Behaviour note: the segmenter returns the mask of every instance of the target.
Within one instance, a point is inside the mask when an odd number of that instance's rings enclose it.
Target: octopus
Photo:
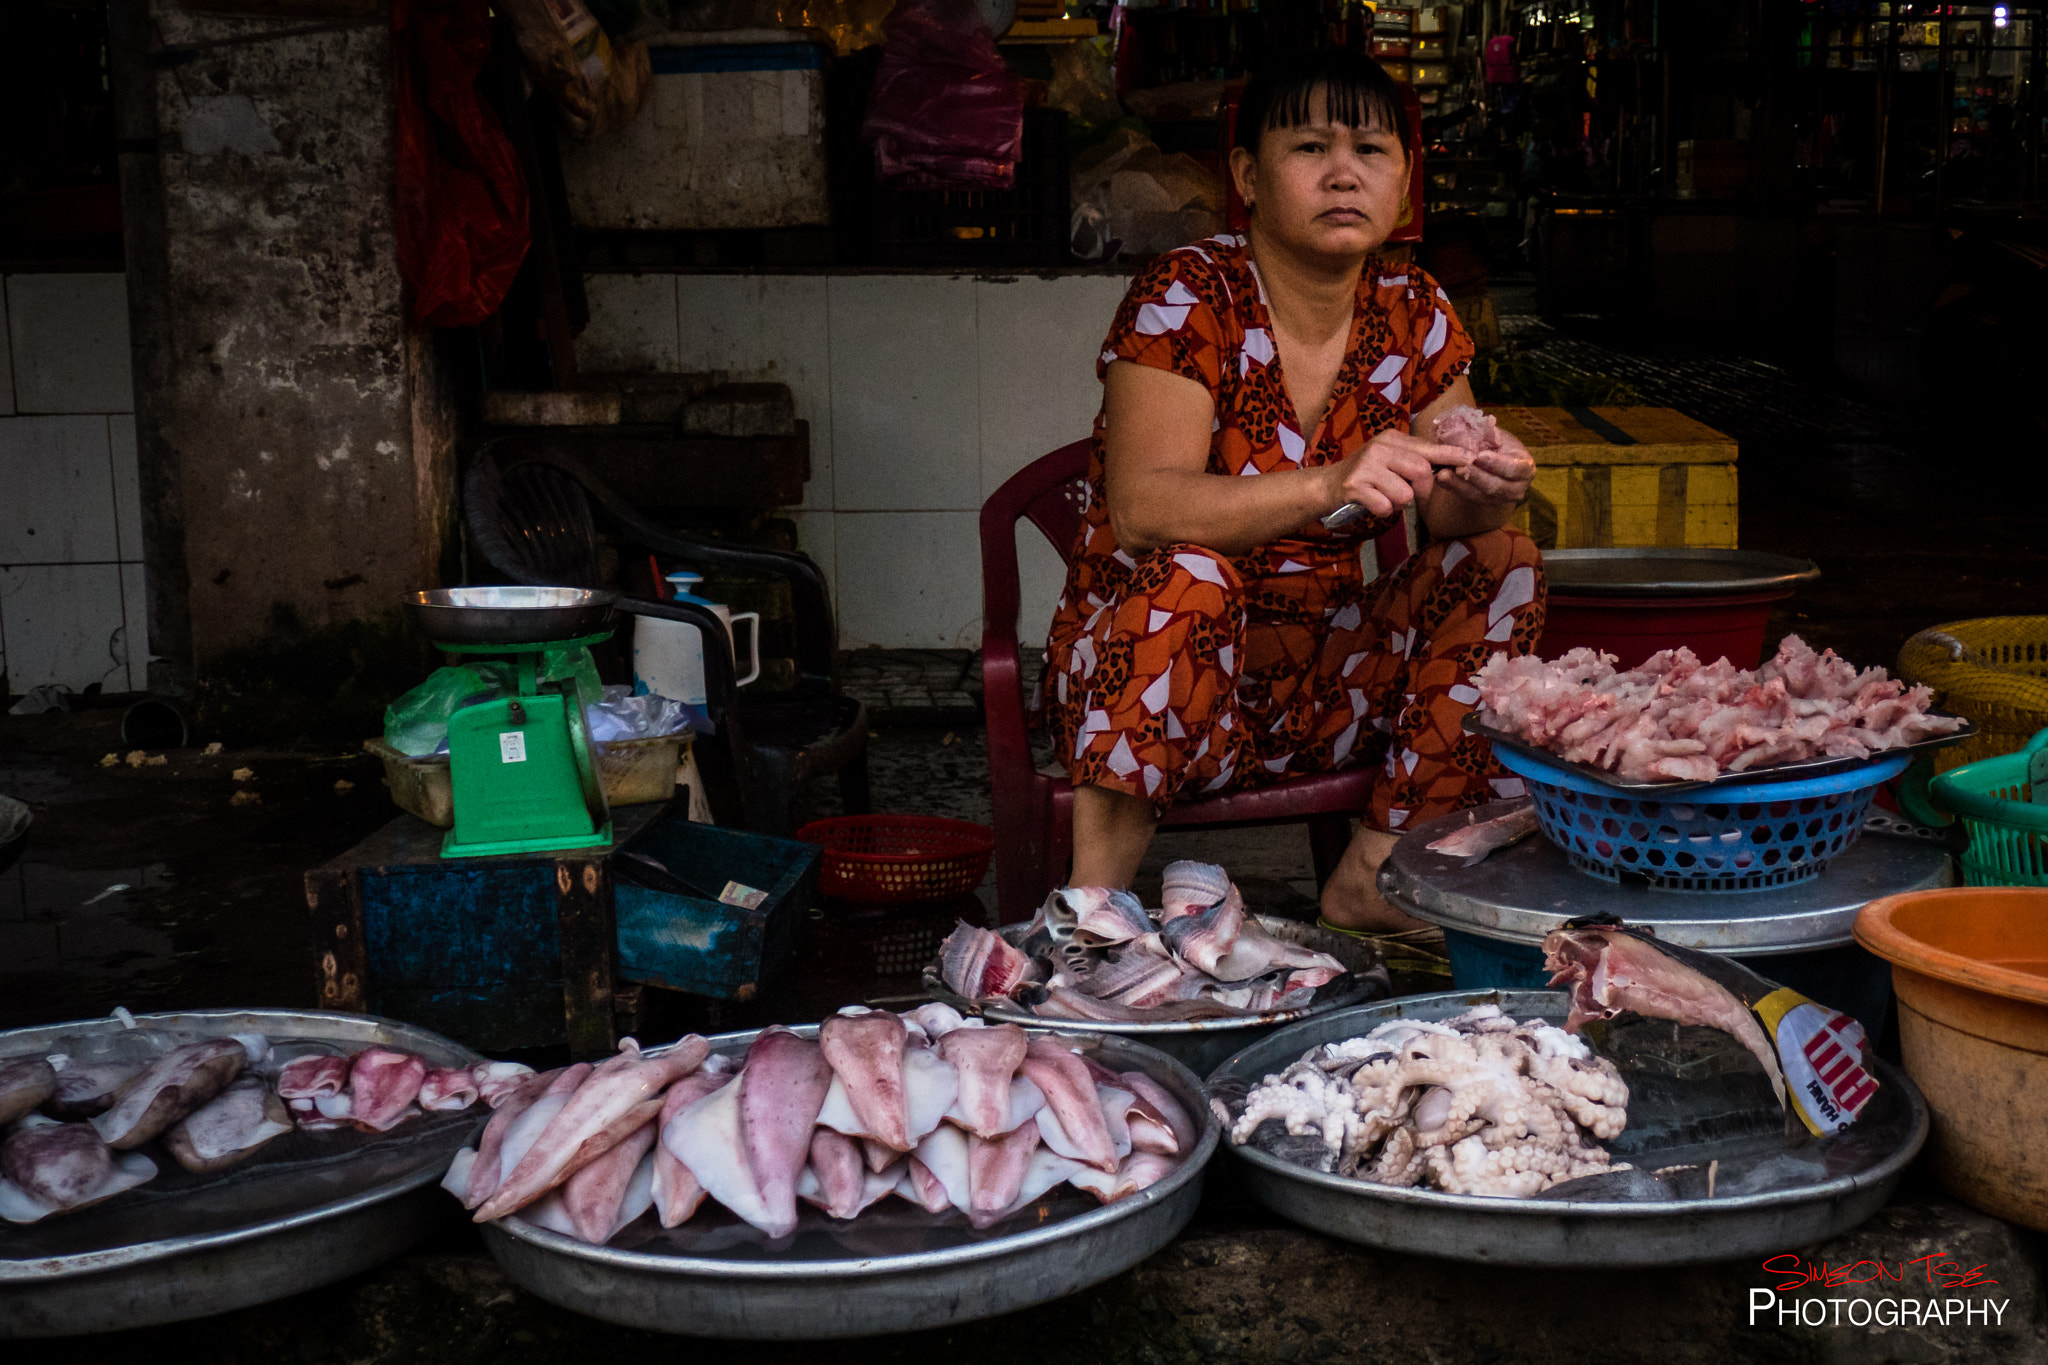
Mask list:
[[[1528,1198],[1562,1182],[1617,1169],[1601,1145],[1624,1131],[1629,1090],[1611,1061],[1594,1056],[1582,1040],[1540,1020],[1517,1022],[1494,1005],[1441,1022],[1392,1020],[1362,1038],[1322,1046],[1250,1090],[1230,1121],[1232,1144],[1251,1144],[1317,1170],[1399,1187],[1423,1186],[1454,1193]]]

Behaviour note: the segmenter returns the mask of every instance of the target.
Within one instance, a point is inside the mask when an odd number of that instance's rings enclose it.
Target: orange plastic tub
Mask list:
[[[1905,894],[1872,901],[1858,915],[1854,935],[1863,946],[1892,964],[1905,1068],[1926,1096],[1933,1122],[1928,1149],[1936,1175],[1957,1198],[1997,1217],[2048,1232],[2048,1164],[2039,1157],[2042,1135],[2048,1132],[2048,888],[1970,887]]]

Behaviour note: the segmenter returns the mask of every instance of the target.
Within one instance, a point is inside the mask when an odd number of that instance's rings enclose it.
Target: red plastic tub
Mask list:
[[[1811,561],[1748,551],[1697,549],[1631,548],[1625,549],[1549,551],[1544,555],[1549,587],[1546,627],[1537,652],[1548,660],[1576,647],[1595,648],[1618,656],[1621,668],[1633,667],[1661,649],[1686,646],[1707,662],[1724,656],[1741,668],[1757,667],[1772,604],[1791,595],[1799,584],[1819,576]]]

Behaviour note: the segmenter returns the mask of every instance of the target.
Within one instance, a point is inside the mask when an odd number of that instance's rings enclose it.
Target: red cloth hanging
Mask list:
[[[397,70],[396,228],[398,265],[411,294],[410,315],[416,326],[454,327],[479,325],[496,311],[517,274],[530,242],[528,192],[518,156],[495,113],[475,88],[492,47],[492,32],[487,0],[392,0],[392,24]]]

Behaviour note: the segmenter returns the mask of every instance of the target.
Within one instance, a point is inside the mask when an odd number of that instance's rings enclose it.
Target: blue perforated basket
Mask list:
[[[1661,798],[1604,784],[1502,745],[1495,745],[1496,758],[1526,782],[1543,832],[1582,871],[1615,882],[1623,872],[1643,875],[1659,889],[1694,892],[1739,892],[1783,886],[1815,878],[1859,833],[1877,788],[1904,770],[1912,755],[1875,756],[1867,764],[1821,777],[1775,781],[1746,773]]]

